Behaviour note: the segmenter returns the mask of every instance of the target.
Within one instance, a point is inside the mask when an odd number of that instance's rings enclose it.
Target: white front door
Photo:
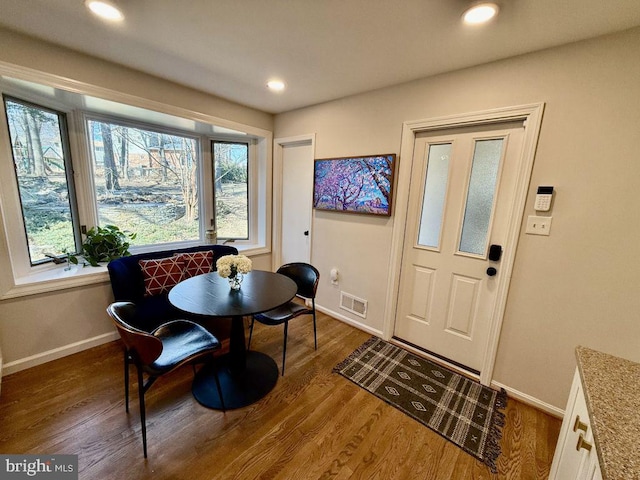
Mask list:
[[[523,121],[457,128],[419,133],[415,136],[407,215],[402,256],[397,313],[393,336],[475,373],[480,373],[488,343],[498,287],[502,273],[499,260],[491,261],[489,257],[516,247],[507,243],[510,217],[514,215],[513,208],[524,136]]]
[[[293,262],[310,262],[311,222],[313,187],[313,173],[314,169],[313,146],[310,141],[282,145],[282,198],[281,231],[281,264]]]

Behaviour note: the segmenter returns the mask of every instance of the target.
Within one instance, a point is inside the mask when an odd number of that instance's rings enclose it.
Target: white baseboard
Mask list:
[[[106,343],[116,340],[120,337],[117,332],[113,332],[107,333],[67,345],[31,356],[4,364],[2,370],[2,375],[4,376],[54,360]]]
[[[339,313],[326,308],[316,304],[316,309],[321,312],[326,314],[334,318],[373,335],[375,335],[381,338],[383,334],[382,330],[374,329],[358,321],[354,320]]]
[[[512,397],[520,401],[557,418],[561,419],[564,417],[565,411],[559,408],[549,404],[529,395],[495,381],[491,381],[491,386],[498,389],[503,388],[507,392],[508,396]]]
[[[4,376],[54,360],[119,339],[119,334],[115,331],[97,336],[21,359],[4,364],[0,370],[0,374]],[[491,381],[491,386],[498,389],[504,388],[508,395],[522,402],[560,419],[564,417],[564,410],[549,404],[529,395],[495,381]],[[339,313],[316,304],[317,310],[356,328],[381,338],[383,334],[382,330],[375,329],[360,322],[347,317]]]
[[[534,397],[502,384],[498,382],[492,381],[491,386],[499,389],[503,387],[507,394],[511,397],[555,417],[561,419],[564,417],[564,410],[542,401]],[[375,329],[362,323],[347,317],[339,313],[316,304],[317,310],[354,327],[376,336],[383,338],[383,331]],[[406,344],[401,346],[407,348]]]

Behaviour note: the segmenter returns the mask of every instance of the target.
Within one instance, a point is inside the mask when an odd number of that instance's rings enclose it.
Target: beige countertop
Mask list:
[[[640,479],[640,364],[584,347],[576,347],[577,363],[584,391],[600,465],[604,480],[627,480]]]

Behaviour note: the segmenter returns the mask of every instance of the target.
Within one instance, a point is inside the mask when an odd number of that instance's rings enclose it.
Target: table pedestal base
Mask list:
[[[232,373],[229,367],[229,356],[227,355],[217,358],[215,362],[206,364],[197,373],[194,379],[192,390],[194,396],[199,403],[209,408],[222,409],[222,405],[219,398],[213,371],[217,371],[226,409],[233,409],[245,407],[259,400],[272,390],[276,384],[279,376],[278,367],[274,360],[269,356],[260,352],[252,351],[246,351],[246,368],[240,373]]]

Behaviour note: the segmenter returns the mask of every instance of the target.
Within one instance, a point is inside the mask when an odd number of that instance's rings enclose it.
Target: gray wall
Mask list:
[[[401,85],[277,116],[274,121],[276,138],[316,132],[316,158],[400,151],[401,122],[535,102],[547,103],[531,185],[552,184],[557,188],[551,237],[534,237],[521,234],[495,369],[495,380],[549,405],[564,408],[574,366],[574,347],[579,344],[640,361],[640,301],[635,252],[640,239],[640,223],[636,220],[640,187],[640,144],[637,140],[640,117],[640,29]],[[393,219],[335,215],[316,211],[314,219],[312,260],[323,274],[318,304],[338,312],[338,290],[329,285],[328,272],[334,265],[341,270],[341,289],[369,300],[369,316],[364,322],[372,330],[382,330]],[[270,130],[274,127],[272,116],[130,70],[0,29],[0,61],[29,67],[111,89]],[[108,283],[58,292],[0,301],[0,343],[5,363],[18,361],[113,331],[103,311],[111,296]],[[0,237],[0,287],[9,281],[6,245]],[[533,214],[534,189],[530,190],[525,215]],[[260,269],[270,267],[270,255],[259,258]]]
[[[640,180],[640,28],[626,32],[433,77],[276,116],[275,138],[316,132],[316,158],[379,153],[399,152],[402,122],[544,101],[546,105],[525,215],[534,215],[533,203],[536,185],[555,185],[556,191],[551,236],[544,237],[521,234],[498,352],[494,380],[550,406],[564,409],[575,365],[574,348],[579,344],[640,361],[640,280],[636,269],[640,229],[638,218]],[[323,276],[318,303],[326,308],[350,316],[339,308],[339,289],[369,300],[368,319],[352,318],[374,329],[382,331],[393,220],[315,212],[312,260]],[[327,277],[332,266],[341,271],[340,288],[331,287]]]
[[[0,301],[0,346],[5,369],[8,363],[16,369],[69,353],[87,346],[114,331],[104,309],[113,299],[106,274],[104,282],[84,287]],[[273,115],[252,109],[110,63],[46,43],[0,28],[0,62],[30,68],[117,92],[217,117],[270,131],[273,131]],[[0,290],[4,292],[12,285],[9,257],[4,237],[0,232]],[[254,259],[257,268],[271,268],[270,254]],[[7,151],[3,145],[2,154]],[[4,211],[2,215],[13,214]]]

